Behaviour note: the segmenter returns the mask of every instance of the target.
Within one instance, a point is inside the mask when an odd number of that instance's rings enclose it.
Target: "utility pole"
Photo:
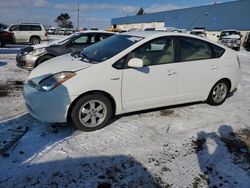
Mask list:
[[[79,30],[79,0],[78,1],[77,14],[77,30]]]

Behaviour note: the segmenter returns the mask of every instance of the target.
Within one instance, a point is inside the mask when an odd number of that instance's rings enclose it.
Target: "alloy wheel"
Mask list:
[[[91,127],[92,128],[97,126],[101,124],[105,119],[107,115],[107,109],[106,105],[102,102],[98,100],[92,100],[88,101],[84,104],[82,106],[79,111],[79,119],[82,124],[87,127]]]
[[[213,89],[212,92],[212,97],[215,103],[219,103],[223,101],[226,98],[227,94],[227,85],[225,83],[221,82],[222,83],[218,83]]]

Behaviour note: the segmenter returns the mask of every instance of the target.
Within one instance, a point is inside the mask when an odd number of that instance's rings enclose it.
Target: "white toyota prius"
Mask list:
[[[85,131],[91,131],[99,129],[107,125],[112,116],[129,112],[198,101],[205,101],[209,104],[214,105],[220,105],[225,101],[229,93],[236,89],[240,79],[240,64],[236,52],[228,48],[200,37],[185,34],[160,32],[130,32],[113,36],[84,49],[80,52],[61,56],[52,59],[40,65],[32,71],[24,87],[24,97],[28,111],[37,119],[43,122],[72,122],[79,129]]]

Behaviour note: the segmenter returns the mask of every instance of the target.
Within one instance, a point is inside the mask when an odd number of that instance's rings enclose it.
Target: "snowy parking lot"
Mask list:
[[[202,102],[132,113],[116,117],[106,128],[93,132],[80,132],[67,125],[40,123],[27,113],[22,96],[22,85],[28,76],[28,72],[16,67],[15,53],[7,55],[0,54],[0,179],[0,187],[105,187],[216,187],[249,187],[250,181],[250,53],[245,51],[238,52],[240,58],[242,75],[237,91],[230,96],[222,106],[211,106]]]

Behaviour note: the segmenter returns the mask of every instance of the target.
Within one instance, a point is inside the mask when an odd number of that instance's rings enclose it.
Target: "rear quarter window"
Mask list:
[[[220,58],[224,53],[225,51],[226,50],[216,45],[212,44],[210,44],[213,54],[213,58]]]

